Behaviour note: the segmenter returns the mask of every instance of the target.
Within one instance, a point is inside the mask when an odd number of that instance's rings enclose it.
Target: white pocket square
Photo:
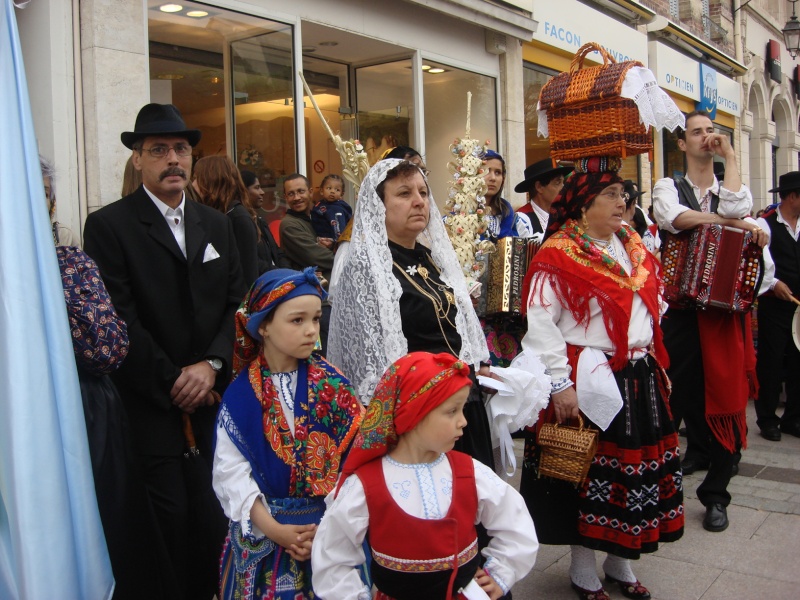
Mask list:
[[[205,263],[220,257],[220,254],[216,250],[210,242],[205,249],[203,260],[203,263]]]

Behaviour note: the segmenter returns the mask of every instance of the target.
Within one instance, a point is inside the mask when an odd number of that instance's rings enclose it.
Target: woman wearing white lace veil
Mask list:
[[[351,380],[361,401],[368,403],[381,376],[392,362],[411,351],[450,352],[475,367],[490,357],[482,330],[467,292],[465,280],[422,171],[408,161],[388,159],[379,162],[370,169],[360,189],[349,252],[337,285],[330,326],[328,356]],[[492,453],[488,422],[476,385],[465,412],[468,422],[460,449],[492,467]]]

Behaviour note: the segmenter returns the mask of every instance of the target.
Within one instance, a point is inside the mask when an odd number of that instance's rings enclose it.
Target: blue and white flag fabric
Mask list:
[[[3,0],[0,15],[0,131],[4,134],[0,151],[0,599],[100,600],[112,597],[114,582],[96,502],[84,417],[61,280],[45,200],[13,1]]]

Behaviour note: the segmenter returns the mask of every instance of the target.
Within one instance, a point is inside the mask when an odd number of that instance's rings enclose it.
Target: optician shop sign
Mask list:
[[[655,74],[659,86],[672,93],[695,101],[699,107],[712,113],[717,109],[728,114],[739,116],[741,111],[740,86],[736,81],[718,73],[711,67],[666,46],[654,40],[650,45],[649,67]]]
[[[619,62],[629,60],[637,60],[647,65],[647,36],[575,0],[560,0],[556,2],[537,2],[534,17],[538,22],[537,30],[534,34],[533,39],[544,44],[574,53],[584,44],[594,41],[604,47],[613,58]],[[599,54],[594,54],[589,57],[599,62]]]

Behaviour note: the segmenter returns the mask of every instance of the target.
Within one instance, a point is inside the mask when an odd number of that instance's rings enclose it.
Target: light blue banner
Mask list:
[[[0,152],[0,597],[4,600],[103,600],[112,596],[114,584],[96,502],[84,418],[62,286],[45,200],[13,1],[4,0],[0,15],[0,127],[3,137]]]

